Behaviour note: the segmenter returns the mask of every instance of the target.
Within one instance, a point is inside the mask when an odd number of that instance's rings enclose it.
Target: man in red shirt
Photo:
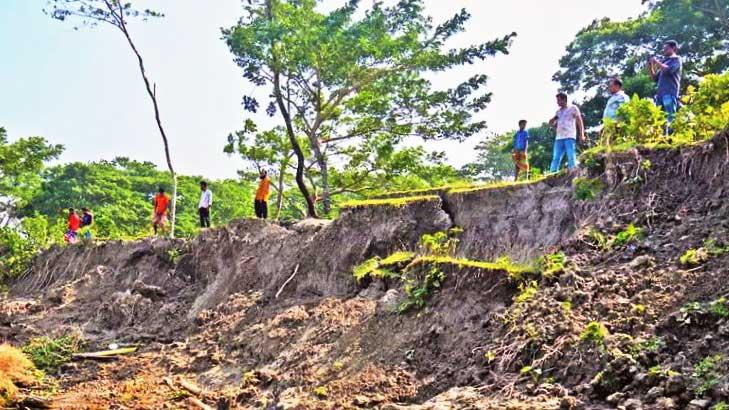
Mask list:
[[[77,238],[78,233],[81,224],[81,220],[79,216],[76,212],[74,208],[69,208],[69,214],[67,224],[68,222],[68,230],[64,236],[64,240],[68,243],[77,243]]]
[[[167,220],[167,213],[169,206],[169,198],[165,194],[164,189],[160,186],[158,194],[154,198],[154,205],[153,226],[155,236],[158,232],[158,228],[160,228],[164,231]]]

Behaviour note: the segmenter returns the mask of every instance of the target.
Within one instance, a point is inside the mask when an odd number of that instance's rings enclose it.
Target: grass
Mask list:
[[[423,194],[430,193],[445,191],[449,191],[454,189],[467,188],[475,186],[472,183],[463,181],[451,184],[438,186],[434,187],[413,189],[411,190],[406,190],[386,192],[376,196],[374,196],[374,199],[381,198],[384,196],[398,196],[407,197],[418,196]]]
[[[30,384],[36,381],[36,370],[34,364],[19,350],[6,344],[0,345],[0,406],[3,407],[11,402],[17,392],[17,384]]]
[[[638,240],[643,237],[643,228],[637,227],[633,224],[629,224],[621,231],[617,233],[611,242],[612,247],[619,247],[624,246],[630,243]]]
[[[609,334],[609,332],[605,325],[597,321],[593,321],[588,323],[580,335],[580,340],[593,343],[598,346],[603,346],[606,338]]]
[[[604,188],[602,181],[598,178],[575,178],[573,181],[574,197],[578,200],[590,201],[595,199],[600,193]]]
[[[400,251],[392,254],[384,259],[377,257],[372,258],[353,268],[353,275],[358,282],[360,282],[367,277],[384,278],[398,276],[390,269],[385,269],[387,268],[409,263],[415,258],[415,253]]]
[[[711,356],[708,356],[701,360],[694,368],[692,375],[696,385],[694,392],[697,397],[702,397],[710,390],[719,383],[720,376],[718,367],[723,360],[723,356],[719,354]]]
[[[446,256],[421,256],[414,260],[412,264],[423,263],[441,265],[449,265],[461,268],[469,268],[482,270],[506,272],[511,278],[520,278],[527,274],[532,274],[536,273],[536,269],[532,266],[516,264],[512,262],[507,258],[500,258],[493,262],[478,261],[462,258]]]
[[[490,190],[508,187],[535,184],[544,180],[550,176],[546,175],[542,176],[528,180],[512,181],[500,181],[486,184],[482,185],[476,185],[468,187],[455,188],[448,190],[448,194],[457,194],[481,191]]]
[[[61,365],[71,360],[73,354],[80,350],[82,342],[80,338],[75,335],[65,335],[57,338],[52,338],[47,336],[39,337],[30,340],[21,350],[28,356],[38,369],[52,373],[56,372]]]
[[[413,203],[420,202],[439,201],[440,197],[437,195],[423,195],[419,196],[415,196],[379,199],[353,200],[345,202],[340,205],[340,209],[352,209],[369,207],[380,206],[402,207]]]

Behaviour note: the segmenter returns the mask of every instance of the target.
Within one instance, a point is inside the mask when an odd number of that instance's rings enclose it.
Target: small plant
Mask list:
[[[679,259],[679,261],[682,265],[691,267],[700,265],[709,260],[709,255],[703,248],[695,249],[691,248],[686,251]]]
[[[525,366],[520,369],[520,374],[523,375],[527,375],[531,377],[533,382],[536,383],[538,382],[542,375],[542,370],[539,368],[535,368],[531,366]]]
[[[514,302],[519,304],[524,303],[534,298],[538,291],[539,286],[537,282],[532,280],[526,283],[520,283],[518,286],[520,293],[514,298]]]
[[[729,410],[729,404],[728,404],[724,401],[722,401],[712,406],[710,410]]]
[[[559,304],[564,312],[564,313],[568,313],[572,311],[572,302],[568,300],[569,301],[564,301]]]
[[[71,360],[73,354],[79,352],[82,344],[81,339],[75,335],[67,335],[56,338],[52,338],[47,336],[38,337],[30,340],[21,350],[28,355],[37,368],[44,371],[53,373],[57,371],[60,366]]]
[[[643,340],[638,342],[634,344],[630,347],[630,354],[633,356],[637,356],[643,352],[654,353],[658,352],[666,346],[665,340],[661,337],[656,336],[647,340]]]
[[[402,302],[398,308],[399,313],[403,313],[413,307],[420,308],[424,307],[427,299],[435,290],[440,288],[442,284],[446,279],[446,275],[436,264],[427,264],[421,267],[409,270],[405,273],[405,283],[404,290],[407,296],[406,300]]]
[[[725,246],[722,246],[717,243],[717,241],[711,238],[709,238],[704,240],[702,248],[703,247],[708,255],[715,257],[720,256],[725,253],[729,253],[729,245]]]
[[[631,309],[631,310],[634,314],[641,315],[645,315],[647,309],[645,305],[641,304],[634,304]]]
[[[175,248],[171,248],[167,250],[167,254],[168,260],[172,265],[177,265],[181,257],[185,255],[180,249]]]
[[[549,254],[543,256],[540,261],[540,270],[543,277],[548,278],[556,277],[555,276],[564,272],[567,261],[566,255],[562,252],[557,252]]]
[[[585,235],[586,240],[596,247],[601,250],[608,250],[610,247],[610,242],[607,237],[603,233],[596,229],[592,228],[593,229],[589,229]]]
[[[664,369],[661,365],[657,365],[648,369],[647,375],[659,378],[668,378],[680,375],[680,373],[675,371],[671,369]]]
[[[455,227],[446,232],[437,232],[433,234],[425,234],[421,237],[419,245],[422,255],[441,256],[451,256],[455,255],[457,246],[459,242],[458,237],[463,231],[460,227]]]
[[[320,386],[314,389],[314,395],[320,398],[326,398],[328,395],[328,389],[325,387],[327,386]]]
[[[367,260],[353,269],[353,275],[358,282],[360,282],[367,277],[380,278],[390,278],[398,276],[392,268],[397,267],[401,267],[408,264],[415,258],[415,254],[410,252],[395,252],[386,258],[382,259],[375,257]]]
[[[721,318],[729,318],[729,308],[726,297],[720,297],[720,298],[709,303],[709,312]]]
[[[723,359],[723,355],[717,354],[718,355],[708,356],[701,360],[694,368],[692,376],[696,385],[694,391],[697,397],[701,397],[718,384],[721,377],[721,375],[718,368]]]
[[[332,365],[332,369],[336,372],[337,372],[341,371],[344,367],[344,363],[340,361],[335,361]]]
[[[641,161],[640,165],[640,169],[643,171],[647,171],[651,169],[652,165],[651,161],[649,159],[645,159]]]
[[[601,322],[593,321],[588,323],[580,335],[580,340],[592,343],[598,346],[604,346],[605,340],[609,334],[608,329]]]
[[[496,354],[493,351],[489,350],[484,354],[484,358],[489,364],[493,362],[496,358]]]
[[[622,231],[618,232],[612,240],[611,244],[613,248],[621,247],[638,240],[643,237],[643,231],[641,227],[637,227],[633,224],[629,224]]]
[[[574,195],[576,199],[589,201],[595,199],[604,188],[602,181],[598,178],[574,178],[573,183]]]
[[[169,400],[174,401],[180,401],[186,399],[192,395],[189,391],[183,389],[179,389],[174,391],[169,394]]]

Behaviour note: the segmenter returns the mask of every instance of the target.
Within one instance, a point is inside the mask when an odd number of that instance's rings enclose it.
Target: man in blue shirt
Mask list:
[[[519,120],[519,128],[514,137],[514,144],[512,158],[515,164],[515,180],[518,180],[520,171],[525,171],[527,180],[529,176],[529,166],[527,156],[527,148],[529,136],[528,131],[525,129],[527,122],[526,120]]]
[[[671,125],[678,107],[678,101],[682,69],[682,62],[678,53],[678,43],[673,40],[669,40],[664,45],[663,52],[664,58],[659,60],[655,57],[650,57],[647,68],[649,73],[657,83],[657,90],[655,98],[656,105],[662,108],[667,115],[667,127]]]

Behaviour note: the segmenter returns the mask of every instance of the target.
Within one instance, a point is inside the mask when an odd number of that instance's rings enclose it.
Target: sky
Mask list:
[[[122,35],[111,26],[74,29],[73,24],[55,21],[44,14],[45,0],[0,0],[0,126],[6,128],[11,140],[28,136],[42,136],[66,147],[60,162],[107,160],[120,156],[153,162],[162,168],[166,168],[162,145],[150,104],[133,55]],[[254,87],[246,82],[221,37],[220,28],[233,26],[242,13],[242,0],[138,0],[136,4],[164,12],[166,18],[131,25],[130,30],[144,58],[149,77],[155,82],[163,122],[170,140],[173,162],[178,173],[216,178],[234,177],[243,164],[241,159],[224,154],[222,150],[229,133],[241,128],[246,116],[241,105],[242,96],[253,91]],[[550,79],[559,68],[558,60],[577,32],[596,18],[608,17],[619,20],[638,15],[644,9],[639,0],[425,0],[427,13],[437,22],[445,20],[464,7],[473,15],[464,32],[454,37],[448,47],[456,47],[490,40],[515,31],[517,35],[508,55],[500,55],[471,66],[440,75],[432,80],[438,89],[452,86],[477,73],[489,75],[488,89],[493,93],[492,103],[477,118],[487,121],[489,130],[464,142],[428,142],[425,148],[446,151],[452,165],[459,166],[475,158],[474,145],[488,135],[512,130],[521,117],[536,125],[551,117],[555,110],[554,96],[559,86]],[[332,7],[341,1],[323,0],[323,7]]]

